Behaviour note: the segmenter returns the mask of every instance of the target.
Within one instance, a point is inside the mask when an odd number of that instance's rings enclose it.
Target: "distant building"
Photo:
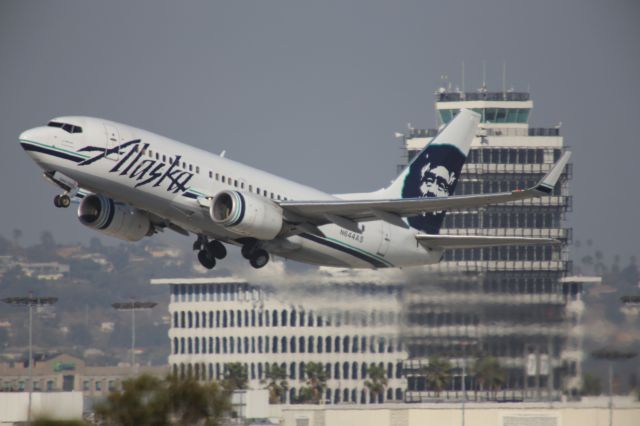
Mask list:
[[[34,362],[33,373],[33,390],[37,392],[81,391],[85,397],[105,396],[111,390],[120,389],[122,381],[138,374],[145,373],[160,377],[164,377],[168,372],[167,367],[137,366],[135,370],[128,366],[124,367],[114,366],[87,366],[84,360],[67,354],[59,354],[41,361]],[[0,363],[0,392],[23,392],[28,390],[29,373],[28,360],[22,362],[6,362]]]
[[[401,287],[397,284],[377,284],[363,280],[328,278],[326,284],[307,283],[305,302],[294,303],[280,299],[267,288],[251,284],[239,278],[223,277],[219,278],[152,279],[151,284],[169,286],[170,296],[169,311],[172,319],[169,337],[171,348],[169,363],[173,372],[181,376],[192,376],[204,380],[220,380],[224,379],[226,364],[241,363],[247,370],[250,389],[264,389],[267,369],[273,364],[286,367],[290,389],[284,402],[295,402],[305,384],[305,365],[311,362],[322,363],[328,376],[325,403],[368,403],[373,399],[364,384],[368,367],[375,364],[384,367],[389,386],[379,400],[403,400],[406,381],[402,374],[402,360],[406,359],[407,354],[398,336],[402,317],[400,298]],[[318,303],[323,297],[327,297],[327,303]]]

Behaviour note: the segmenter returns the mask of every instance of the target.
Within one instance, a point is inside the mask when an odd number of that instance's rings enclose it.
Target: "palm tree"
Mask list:
[[[231,392],[232,391],[240,389],[247,389],[248,385],[247,384],[248,380],[247,367],[241,363],[236,362],[234,363],[229,363],[225,365],[224,385],[225,389]]]
[[[448,360],[439,358],[438,355],[430,358],[427,366],[421,368],[420,373],[425,375],[428,386],[436,391],[436,397],[439,397],[441,391],[449,385],[451,377],[451,365]]]
[[[483,390],[487,389],[491,391],[493,398],[495,398],[497,390],[505,381],[505,373],[496,358],[492,357],[483,357],[477,359],[472,367],[472,371],[475,376],[477,385]],[[476,388],[476,396],[477,394],[477,386]]]
[[[367,374],[370,378],[364,382],[365,385],[368,389],[370,393],[373,400],[377,402],[379,400],[379,396],[384,394],[386,388],[388,383],[385,373],[384,367],[380,365],[371,364],[367,370]]]
[[[267,370],[266,375],[269,380],[266,388],[269,390],[269,400],[271,404],[276,404],[284,401],[289,385],[287,379],[286,367],[278,365],[274,363]],[[266,381],[262,382],[266,384]]]
[[[314,362],[309,362],[305,367],[305,374],[307,378],[306,384],[307,384],[309,391],[308,397],[302,399],[306,399],[310,398],[311,401],[317,404],[320,403],[325,391],[327,379],[327,374],[322,364]],[[304,395],[303,391],[302,395]]]

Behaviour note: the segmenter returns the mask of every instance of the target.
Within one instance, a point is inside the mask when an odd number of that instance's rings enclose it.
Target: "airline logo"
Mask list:
[[[402,198],[439,197],[447,197],[454,192],[461,170],[466,158],[457,147],[450,145],[438,144],[427,147],[411,164],[405,178],[402,193]],[[409,223],[414,228],[430,234],[438,234],[440,228],[445,215],[445,211],[423,213],[422,215],[407,218]]]
[[[78,151],[83,152],[98,152],[98,154],[78,163],[79,166],[91,165],[106,158],[110,155],[118,154],[119,160],[108,173],[116,173],[135,181],[135,189],[148,185],[154,187],[165,187],[168,192],[177,193],[186,191],[188,182],[193,178],[194,174],[179,168],[181,155],[174,155],[172,163],[168,164],[158,160],[144,156],[150,144],[142,144],[140,139],[127,142],[113,148],[107,149],[103,147],[87,146]]]

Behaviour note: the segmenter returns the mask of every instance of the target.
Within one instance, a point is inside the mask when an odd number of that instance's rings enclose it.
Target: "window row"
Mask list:
[[[171,284],[171,302],[177,302],[222,301],[258,301],[264,298],[263,292],[257,288],[244,283],[235,283],[233,284],[222,284],[218,285],[212,284],[181,285]]]
[[[519,246],[495,247],[479,249],[459,249],[445,250],[443,257],[443,261],[544,261],[561,260],[561,256],[559,251],[548,245],[546,246]]]
[[[328,319],[311,311],[298,311],[294,309],[270,310],[259,311],[246,309],[242,310],[195,311],[174,311],[172,327],[177,328],[203,328],[264,327],[314,327],[352,325],[367,326],[397,324],[399,313],[392,312],[374,311],[367,313],[345,311],[333,314]]]
[[[350,362],[324,363],[324,369],[328,380],[363,380],[369,378],[367,372],[371,366],[378,366],[384,368],[387,379],[400,379],[403,375],[403,369],[402,362],[393,363],[391,362],[385,363]],[[189,376],[201,380],[214,380],[219,381],[225,378],[227,371],[225,363],[182,363],[173,365],[173,373],[182,376]],[[259,363],[242,364],[248,380],[266,380],[270,365],[278,365],[286,371],[289,379],[303,381],[307,379],[306,375],[305,362],[294,362],[277,364]]]
[[[550,163],[552,157],[554,163],[562,156],[562,149],[536,148],[475,148],[470,150],[466,163],[469,164],[541,164]],[[412,149],[408,153],[408,160],[410,161],[421,151]]]
[[[259,337],[180,337],[173,337],[172,354],[206,354],[293,353],[390,353],[401,350],[401,343],[396,339],[382,337],[350,336],[323,337],[319,336],[297,337],[257,336]]]
[[[561,216],[560,212],[543,212],[532,210],[525,212],[517,212],[487,213],[482,214],[476,213],[458,213],[452,212],[445,215],[444,228],[516,228],[549,229],[561,227]]]
[[[209,179],[217,181],[229,186],[242,190],[247,190],[258,195],[276,200],[287,200],[288,198],[264,188],[256,187],[250,184],[247,185],[244,180],[232,177],[219,173],[215,173],[209,169],[208,174]],[[176,161],[176,166],[192,173],[200,174],[200,167],[184,161],[180,162],[177,158],[174,158],[148,148],[142,150],[140,153],[163,163],[172,164]],[[56,123],[52,122],[48,125],[57,124],[53,127],[62,127],[62,123]],[[139,147],[135,146],[133,151],[138,152]],[[78,128],[82,131],[78,126],[71,126],[74,128]],[[66,131],[72,132],[63,127]]]

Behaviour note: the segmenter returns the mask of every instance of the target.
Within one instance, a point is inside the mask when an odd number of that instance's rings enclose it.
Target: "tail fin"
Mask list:
[[[480,115],[468,109],[463,109],[456,116],[410,163],[385,191],[386,195],[390,198],[446,197],[453,194],[478,124],[480,120]],[[408,218],[409,226],[429,234],[438,234],[446,212],[441,211]]]

